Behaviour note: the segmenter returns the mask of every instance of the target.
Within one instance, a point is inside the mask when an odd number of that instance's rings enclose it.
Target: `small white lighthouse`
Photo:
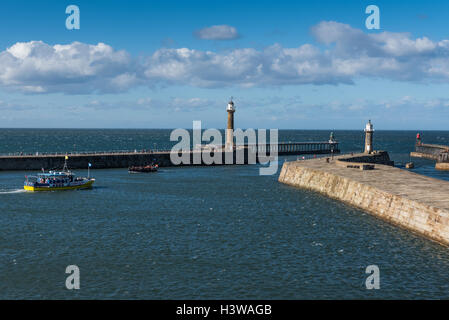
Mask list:
[[[227,109],[228,117],[226,133],[226,138],[225,147],[226,151],[233,151],[234,147],[233,130],[234,132],[234,117],[235,107],[231,97],[230,101],[228,102]]]
[[[373,133],[374,131],[373,126],[370,120],[367,122],[364,132],[365,130],[365,153],[369,154],[373,152]]]

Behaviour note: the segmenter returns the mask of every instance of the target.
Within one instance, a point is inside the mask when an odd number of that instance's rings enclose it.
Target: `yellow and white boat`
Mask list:
[[[28,191],[43,191],[64,190],[85,189],[92,188],[93,183],[95,182],[95,178],[76,177],[75,174],[67,169],[67,161],[68,157],[66,157],[66,162],[65,162],[63,171],[52,171],[40,173],[34,176],[26,176],[26,180],[24,183],[24,189]]]

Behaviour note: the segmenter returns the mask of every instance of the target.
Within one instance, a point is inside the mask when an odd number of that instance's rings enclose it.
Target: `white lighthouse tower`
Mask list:
[[[234,147],[233,130],[234,132],[234,119],[235,107],[231,97],[230,101],[228,103],[227,107],[228,119],[227,124],[226,135],[225,150],[228,151],[233,151]]]
[[[369,154],[373,152],[373,135],[374,131],[373,126],[370,120],[367,122],[364,132],[365,130],[365,153]]]

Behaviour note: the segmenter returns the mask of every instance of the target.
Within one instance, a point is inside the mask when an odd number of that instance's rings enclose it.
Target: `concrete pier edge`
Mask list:
[[[418,234],[443,245],[449,246],[449,200],[447,196],[449,192],[449,182],[424,176],[398,168],[382,164],[375,164],[375,169],[366,171],[345,167],[336,163],[342,159],[351,161],[351,156],[343,155],[328,163],[322,159],[288,162],[284,163],[279,178],[279,182],[320,193],[326,196],[340,201],[369,213],[390,223]],[[367,163],[376,162],[372,155],[361,154],[354,157],[361,164],[364,157]],[[421,186],[420,190],[416,190],[416,186]]]

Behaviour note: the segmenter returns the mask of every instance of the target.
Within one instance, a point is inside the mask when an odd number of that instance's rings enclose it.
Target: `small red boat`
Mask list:
[[[128,168],[128,172],[131,173],[144,173],[153,172],[157,172],[158,168],[158,165],[156,164],[151,164],[153,165],[137,166],[132,166]]]

